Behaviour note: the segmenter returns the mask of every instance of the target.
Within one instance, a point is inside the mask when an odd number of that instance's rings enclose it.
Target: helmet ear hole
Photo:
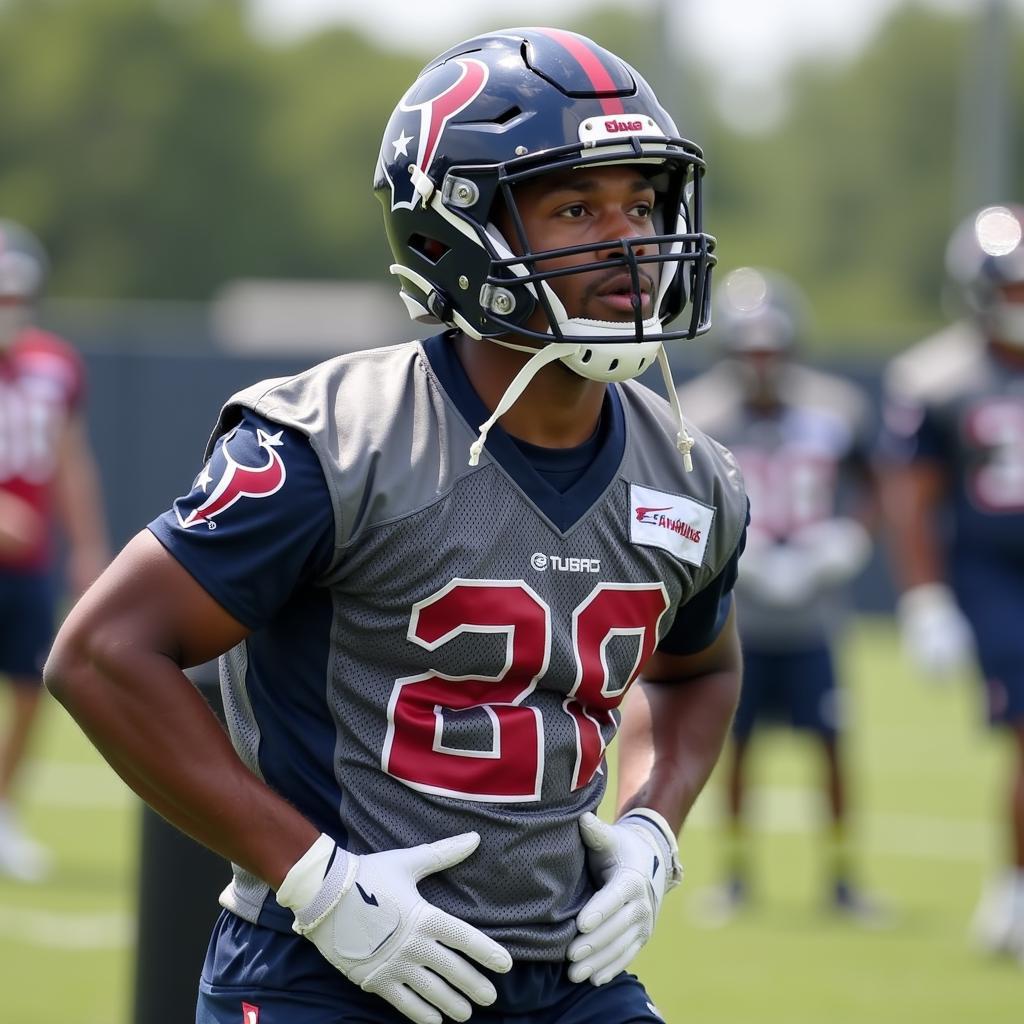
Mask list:
[[[437,239],[418,234],[413,234],[408,241],[409,248],[421,256],[432,265],[437,265],[440,261],[450,250],[449,246]]]
[[[517,105],[512,105],[503,112],[492,119],[491,123],[498,126],[504,126],[522,115],[522,109]]]

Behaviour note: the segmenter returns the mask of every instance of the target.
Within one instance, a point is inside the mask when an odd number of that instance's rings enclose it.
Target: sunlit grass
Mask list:
[[[868,932],[830,918],[822,910],[824,871],[819,832],[818,760],[812,745],[784,733],[766,734],[754,756],[758,813],[752,835],[757,901],[750,913],[724,928],[707,929],[694,921],[703,890],[718,879],[722,849],[717,827],[719,791],[714,779],[683,834],[681,845],[687,880],[667,901],[657,936],[634,965],[668,1021],[683,1024],[960,1024],[967,1020],[1006,1024],[1024,1019],[1024,969],[980,959],[966,944],[966,926],[983,880],[997,863],[1002,835],[998,815],[1002,751],[981,727],[978,696],[968,679],[937,690],[908,672],[899,658],[889,621],[861,622],[843,660],[854,718],[850,754],[857,810],[859,862],[864,881],[895,913],[893,928]],[[0,1020],[5,1024],[129,1024],[134,972],[134,925],[139,806],[59,708],[51,705],[27,782],[27,823],[57,854],[57,869],[51,882],[30,888],[0,881]]]

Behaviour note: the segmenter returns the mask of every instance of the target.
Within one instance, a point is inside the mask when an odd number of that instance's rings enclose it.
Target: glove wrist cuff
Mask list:
[[[666,892],[682,882],[683,868],[679,859],[678,843],[674,832],[665,818],[658,812],[650,808],[640,807],[631,809],[618,819],[619,824],[631,819],[654,835],[667,852],[666,869]]]
[[[333,839],[322,833],[300,858],[291,867],[277,891],[277,901],[281,906],[294,910],[305,906],[313,900],[321,887],[336,845]]]
[[[321,834],[318,838],[289,871],[276,894],[280,905],[293,911],[295,918],[294,929],[301,935],[316,927],[351,887],[351,877],[355,873],[356,860],[339,847],[331,837]]]
[[[897,605],[898,615],[904,619],[923,614],[928,614],[938,610],[942,612],[959,611],[956,600],[950,587],[945,583],[936,581],[916,585],[905,591],[899,599]]]

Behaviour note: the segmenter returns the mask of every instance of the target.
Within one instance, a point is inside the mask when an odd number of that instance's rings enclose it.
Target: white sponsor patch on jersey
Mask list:
[[[715,509],[687,497],[663,492],[633,484],[630,488],[630,534],[632,543],[663,548],[682,560],[696,566],[702,565],[710,529],[715,515]]]

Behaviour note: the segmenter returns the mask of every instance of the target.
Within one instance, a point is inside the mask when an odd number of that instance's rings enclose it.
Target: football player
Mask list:
[[[1008,865],[986,889],[973,920],[973,936],[986,950],[1024,955],[1024,631],[1020,628],[1024,609],[1024,207],[1012,203],[987,206],[967,218],[952,234],[946,252],[947,273],[962,302],[963,318],[894,359],[887,372],[885,507],[895,575],[902,591],[897,612],[907,653],[930,678],[940,679],[969,665],[981,668],[989,722],[1004,728],[1015,750],[1006,796]]]
[[[751,500],[752,518],[736,593],[744,662],[744,686],[732,731],[727,780],[729,828],[728,878],[704,908],[719,922],[726,920],[750,898],[750,872],[745,819],[750,741],[756,729],[775,721],[813,735],[821,747],[828,808],[828,903],[836,910],[863,920],[879,916],[854,883],[848,837],[848,783],[843,761],[843,704],[833,655],[846,615],[849,584],[867,563],[873,544],[864,524],[871,520],[874,501],[870,467],[874,420],[867,396],[849,381],[805,366],[795,353],[807,324],[806,300],[793,283],[779,273],[746,266],[729,273],[715,292],[715,332],[723,358],[679,391],[680,404],[694,421],[728,446],[740,464]]]
[[[398,103],[383,136],[374,178],[403,300],[413,318],[440,326],[431,339],[336,358],[289,379],[261,382],[227,401],[193,489],[133,540],[67,619],[49,659],[49,685],[125,779],[165,817],[235,863],[200,983],[198,1022],[289,1022],[500,1020],[639,1022],[660,1020],[628,964],[651,934],[664,897],[681,879],[676,834],[717,759],[738,695],[740,662],[730,599],[746,517],[746,498],[732,457],[632,378],[665,357],[661,344],[699,335],[708,325],[713,240],[701,226],[702,161],[635,70],[588,38],[552,28],[498,30],[461,43],[429,63]],[[613,824],[595,816],[606,786],[605,752],[619,728],[621,702],[644,672],[623,769],[627,795]],[[230,743],[180,670],[219,654]]]
[[[44,285],[48,263],[41,245],[27,230],[8,220],[0,220],[0,616],[0,672],[11,684],[10,717],[0,744],[0,874],[24,881],[38,881],[50,867],[50,853],[25,834],[14,812],[15,789],[41,705],[43,664],[53,638],[56,591],[54,581],[56,528],[61,526],[69,544],[69,583],[77,595],[99,574],[108,559],[96,468],[83,421],[83,373],[80,358],[67,343],[33,325],[37,300]]]

